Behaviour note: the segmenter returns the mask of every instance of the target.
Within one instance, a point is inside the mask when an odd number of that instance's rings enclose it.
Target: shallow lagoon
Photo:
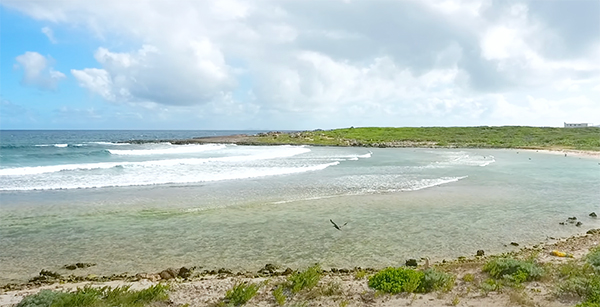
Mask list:
[[[78,262],[92,262],[98,265],[80,273],[129,273],[158,271],[170,266],[197,266],[209,269],[224,267],[236,270],[255,270],[267,263],[298,267],[320,262],[324,267],[380,267],[403,264],[406,259],[426,256],[436,259],[473,255],[479,248],[491,253],[511,250],[510,241],[527,245],[600,227],[600,222],[587,216],[592,211],[600,211],[600,166],[597,159],[583,158],[513,150],[431,149],[382,149],[310,147],[310,152],[283,158],[279,162],[295,168],[339,161],[323,169],[286,174],[196,183],[61,190],[19,191],[3,191],[0,195],[0,270],[1,282],[22,281],[37,274],[41,268],[60,271],[63,265]],[[584,224],[580,227],[557,224],[570,216],[577,216]],[[340,231],[333,228],[328,219],[349,224]],[[270,167],[263,163],[252,167]]]

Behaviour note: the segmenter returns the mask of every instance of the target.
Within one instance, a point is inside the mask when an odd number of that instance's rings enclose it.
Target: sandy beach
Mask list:
[[[440,291],[424,294],[381,294],[368,287],[368,278],[373,272],[358,273],[356,269],[325,271],[319,283],[313,290],[301,292],[290,298],[284,306],[492,306],[540,306],[553,307],[572,306],[578,303],[578,298],[556,296],[558,280],[547,278],[537,281],[523,283],[521,287],[504,287],[495,291],[485,291],[481,285],[490,277],[480,269],[492,256],[487,255],[482,257],[468,257],[457,260],[429,264],[440,270],[456,276],[455,286],[449,291]],[[160,282],[167,283],[171,285],[168,306],[217,306],[223,299],[227,291],[240,282],[260,284],[261,286],[256,296],[248,302],[246,306],[278,306],[272,293],[276,286],[286,281],[284,269],[272,267],[270,274],[264,270],[260,273],[242,272],[238,273],[228,272],[215,273],[195,272],[188,278],[161,279],[161,274],[140,274],[110,281],[60,282],[38,285],[32,283],[11,286],[19,290],[10,290],[10,286],[6,286],[0,292],[0,307],[16,306],[25,296],[37,293],[43,289],[70,291],[86,285],[97,287],[109,286],[114,287],[128,285],[133,289],[143,289]],[[597,247],[600,240],[600,230],[591,230],[587,233],[567,238],[548,238],[547,241],[536,245],[523,247],[518,251],[505,255],[519,259],[533,259],[546,267],[568,263],[581,264],[592,247]],[[573,257],[559,257],[552,255],[553,251],[565,252]],[[425,264],[422,260],[419,265],[420,270]]]

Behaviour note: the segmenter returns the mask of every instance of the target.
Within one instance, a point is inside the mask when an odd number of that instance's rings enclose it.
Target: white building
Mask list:
[[[566,128],[575,128],[588,127],[588,123],[566,123],[565,121],[564,126]]]

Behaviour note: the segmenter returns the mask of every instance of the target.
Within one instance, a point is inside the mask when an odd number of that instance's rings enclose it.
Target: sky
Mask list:
[[[319,0],[220,0],[134,1],[112,0],[93,1],[71,0],[1,0],[0,8],[0,129],[259,129],[304,130],[372,126],[392,127],[509,125],[562,126],[564,122],[600,124],[600,0],[464,0]]]

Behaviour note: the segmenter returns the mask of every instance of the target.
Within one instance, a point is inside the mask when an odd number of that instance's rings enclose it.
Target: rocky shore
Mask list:
[[[406,265],[416,265],[418,271],[432,267],[455,276],[455,283],[453,288],[447,291],[437,291],[432,293],[391,295],[378,292],[368,286],[368,278],[378,270],[370,268],[333,268],[322,271],[322,277],[315,289],[305,293],[300,293],[289,300],[287,306],[486,306],[507,306],[511,305],[532,306],[573,306],[581,299],[573,296],[561,296],[559,291],[560,279],[548,278],[533,282],[524,283],[517,287],[490,288],[487,284],[490,280],[488,274],[481,269],[486,262],[498,256],[532,260],[545,266],[548,270],[553,267],[563,265],[575,265],[583,263],[590,249],[597,247],[600,240],[600,229],[593,229],[584,234],[562,239],[548,238],[548,241],[532,246],[526,246],[518,251],[500,255],[486,255],[482,249],[472,256],[460,257],[455,260],[430,263],[428,259],[408,260]],[[261,285],[257,293],[246,306],[279,306],[272,294],[277,286],[285,282],[291,274],[298,273],[294,269],[272,264],[268,264],[256,272],[233,272],[224,268],[216,270],[204,270],[193,267],[170,268],[155,273],[122,274],[106,276],[72,274],[65,276],[46,270],[41,270],[38,276],[32,277],[27,283],[3,285],[0,291],[0,306],[14,306],[26,296],[36,293],[43,289],[50,289],[60,291],[69,291],[88,285],[100,287],[106,286],[115,287],[127,285],[135,289],[142,289],[158,283],[167,283],[171,285],[168,306],[218,306],[230,289],[237,284],[244,283]],[[94,264],[87,263],[65,265],[78,270]]]

